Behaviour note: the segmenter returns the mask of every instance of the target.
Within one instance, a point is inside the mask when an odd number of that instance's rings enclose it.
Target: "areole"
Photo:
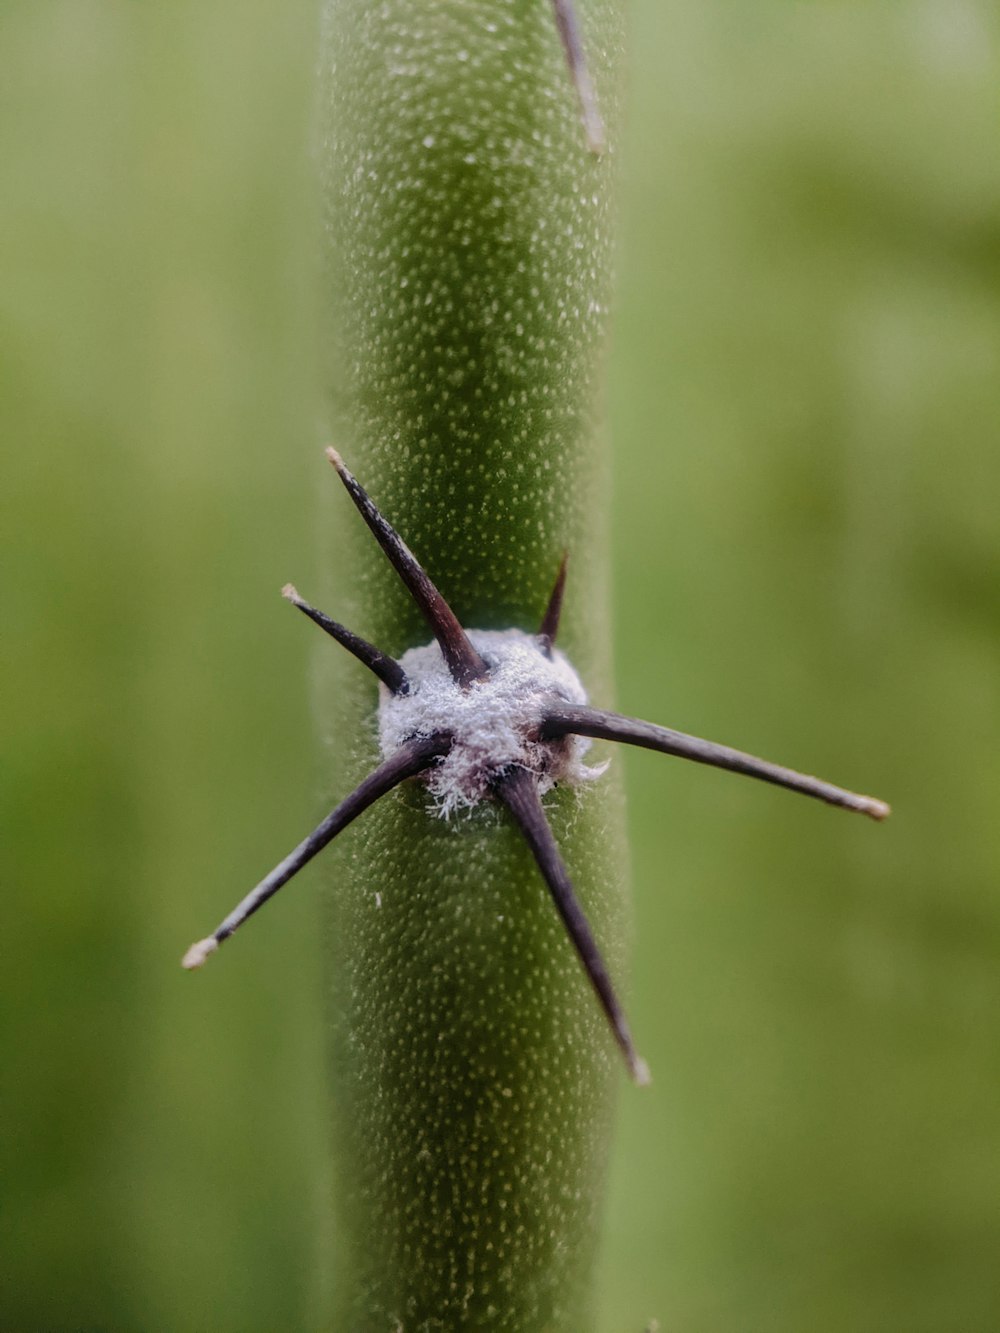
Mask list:
[[[427,621],[435,640],[393,659],[305,602],[290,584],[282,594],[373,671],[380,681],[379,725],[383,762],[238,904],[210,936],[193,944],[181,960],[184,968],[195,969],[362,811],[409,778],[421,778],[434,799],[427,815],[447,818],[486,799],[504,805],[526,839],[635,1082],[648,1083],[648,1067],[638,1054],[603,958],[574,890],[546,816],[541,797],[555,785],[595,781],[607,765],[589,769],[582,760],[590,738],[620,741],[744,774],[882,821],[890,812],[887,804],[724,746],[589,705],[584,687],[567,659],[555,647],[568,567],[564,557],[537,632],[465,630],[422,566],[332,448],[326,451],[355,505]]]

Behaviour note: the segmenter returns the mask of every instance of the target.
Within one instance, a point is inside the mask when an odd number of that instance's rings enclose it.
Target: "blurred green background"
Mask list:
[[[883,829],[764,787],[653,755],[627,753],[637,929],[630,1015],[656,1080],[647,1094],[623,1088],[600,1297],[604,1333],[635,1333],[654,1315],[665,1333],[955,1333],[1000,1328],[1000,95],[997,11],[983,0],[810,3],[634,0],[617,325],[608,396],[614,441],[619,704],[626,710],[738,745],[893,800],[897,813]],[[313,0],[202,0],[159,7],[94,0],[8,0],[0,16],[0,409],[4,441],[3,932],[4,1228],[0,1326],[6,1330],[289,1330],[321,1327],[326,1216],[322,987],[317,934],[319,873],[311,872],[221,964],[188,978],[177,959],[310,825],[322,781],[308,694],[313,635],[276,596],[282,582],[331,587],[317,552],[331,482],[320,456],[313,185],[308,146],[316,39]]]

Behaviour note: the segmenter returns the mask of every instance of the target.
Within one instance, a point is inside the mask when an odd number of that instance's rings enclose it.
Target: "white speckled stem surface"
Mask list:
[[[552,12],[545,0],[331,0],[325,14],[323,167],[328,233],[333,441],[468,627],[536,629],[563,550],[571,553],[561,644],[598,706],[611,703],[606,573],[607,461],[599,442],[600,380],[607,330],[621,12],[611,0],[579,0],[581,24],[611,147],[601,159],[588,153]],[[614,1093],[625,1077],[607,1026],[526,847],[492,801],[446,821],[429,815],[426,791],[413,782],[369,812],[330,858],[337,1214],[335,1290],[337,1330],[586,1330],[593,1327],[593,1279]],[[614,768],[598,781],[545,797],[559,843],[613,975],[622,983],[625,906],[621,802]],[[425,626],[346,498],[335,501],[336,580],[329,583],[328,610],[384,649],[397,654],[430,638]],[[356,662],[331,650],[324,699],[338,762],[332,794],[340,793],[377,762],[374,686]]]

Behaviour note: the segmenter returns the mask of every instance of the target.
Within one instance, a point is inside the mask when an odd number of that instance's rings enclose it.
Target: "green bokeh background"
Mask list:
[[[630,1015],[656,1080],[647,1093],[623,1087],[601,1294],[605,1333],[635,1333],[654,1315],[665,1332],[991,1333],[1000,1323],[1000,180],[998,18],[986,0],[838,3],[635,0],[616,335],[610,376],[620,705],[890,798],[897,812],[884,828],[658,755],[627,754],[637,925]],[[77,0],[9,0],[0,17],[0,409],[3,437],[3,1270],[0,1327],[12,1330],[293,1330],[322,1326],[327,1179],[321,962],[317,939],[319,871],[311,871],[203,976],[181,975],[176,958],[310,825],[322,779],[308,694],[314,638],[276,595],[282,583],[336,586],[320,565],[320,528],[336,514],[320,449],[314,202],[308,145],[317,23],[312,1],[208,0],[160,6]]]

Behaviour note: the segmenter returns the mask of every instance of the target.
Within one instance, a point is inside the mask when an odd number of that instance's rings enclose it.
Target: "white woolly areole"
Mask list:
[[[426,779],[442,817],[480,802],[488,793],[489,779],[508,767],[520,766],[537,774],[541,794],[559,782],[574,785],[600,776],[608,765],[591,768],[581,762],[591,740],[571,735],[553,740],[535,739],[548,702],[587,703],[587,696],[580,679],[564,655],[554,648],[550,659],[542,649],[538,637],[515,629],[501,631],[466,630],[468,637],[490,669],[489,676],[465,689],[453,682],[437,642],[407,651],[399,660],[411,685],[408,695],[395,695],[380,686],[379,727],[381,750],[386,759],[411,738],[444,733],[454,738],[450,752],[427,772]]]

